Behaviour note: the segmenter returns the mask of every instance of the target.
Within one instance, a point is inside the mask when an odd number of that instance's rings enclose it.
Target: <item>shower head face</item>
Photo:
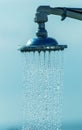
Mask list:
[[[58,43],[55,39],[51,38],[47,37],[49,38],[34,38],[28,41],[26,45],[20,48],[20,51],[23,52],[32,52],[39,51],[37,52],[45,51],[43,52],[48,51],[56,51],[63,50],[68,47],[66,46],[68,45],[58,45]]]

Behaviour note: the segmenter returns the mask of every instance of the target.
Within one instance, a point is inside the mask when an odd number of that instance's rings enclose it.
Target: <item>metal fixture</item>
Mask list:
[[[52,8],[49,6],[41,6],[39,7],[38,7],[36,12],[34,21],[38,24],[38,30],[36,34],[37,38],[34,38],[28,41],[26,45],[20,48],[20,51],[23,52],[27,52],[34,51],[32,52],[39,51],[37,52],[44,51],[53,51],[51,50],[56,51],[63,50],[68,47],[66,46],[68,45],[59,45],[57,41],[55,39],[48,37],[48,34],[46,29],[45,28],[45,22],[49,21],[48,20],[48,15],[52,14],[54,15],[58,15],[62,17],[61,20],[63,20],[67,17],[73,18],[75,19],[82,20],[82,8],[74,8],[58,7]]]

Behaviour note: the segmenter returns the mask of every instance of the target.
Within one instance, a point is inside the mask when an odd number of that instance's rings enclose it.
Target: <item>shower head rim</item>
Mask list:
[[[25,46],[20,49],[21,52],[32,52],[39,51],[37,52],[45,51],[43,52],[48,51],[61,51],[59,50],[63,51],[66,47],[67,49],[67,45],[54,45],[56,46],[52,46],[50,47],[48,46],[44,47],[46,46],[38,47],[29,47]]]

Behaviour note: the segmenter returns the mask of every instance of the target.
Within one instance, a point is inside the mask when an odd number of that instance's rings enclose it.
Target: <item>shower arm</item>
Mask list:
[[[47,31],[45,29],[45,22],[49,21],[48,20],[48,15],[54,14],[52,15],[57,15],[61,16],[61,19],[62,21],[65,20],[66,17],[68,17],[79,20],[82,20],[82,8],[73,8],[61,7],[57,7],[53,8],[49,6],[39,6],[37,9],[35,16],[34,22],[35,20],[36,24],[37,22],[39,26],[38,31],[36,34],[38,37],[47,37]]]

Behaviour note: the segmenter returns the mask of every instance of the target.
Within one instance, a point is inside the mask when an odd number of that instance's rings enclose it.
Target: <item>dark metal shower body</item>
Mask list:
[[[23,52],[30,52],[33,51],[31,52],[39,51],[37,52],[45,51],[43,52],[48,51],[55,51],[64,50],[64,48],[67,48],[67,45],[58,45],[58,42],[54,39],[49,37],[45,38],[40,38],[42,37],[38,38],[34,38],[28,41],[26,45],[20,48],[20,51]]]

